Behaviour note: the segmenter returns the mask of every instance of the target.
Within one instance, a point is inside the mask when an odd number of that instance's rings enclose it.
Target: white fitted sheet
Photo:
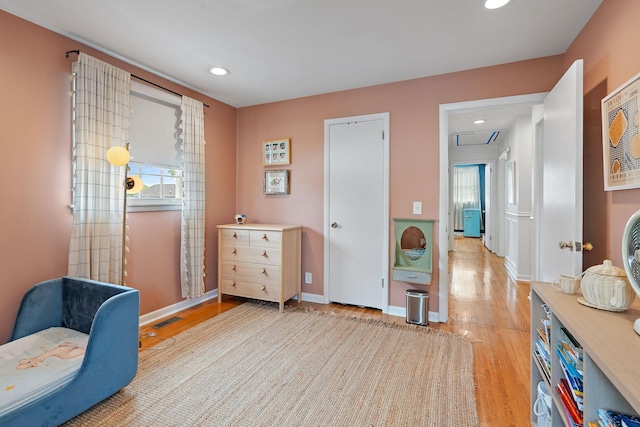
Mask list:
[[[4,415],[15,409],[48,393],[70,382],[79,370],[82,363],[89,336],[81,332],[61,327],[53,327],[13,341],[0,346],[0,416]],[[52,354],[41,362],[39,366],[31,367],[24,369],[16,369],[21,360],[35,358],[57,348],[62,357],[71,357],[65,359]],[[58,348],[62,343],[67,343],[62,347]],[[69,355],[69,349],[73,349]]]

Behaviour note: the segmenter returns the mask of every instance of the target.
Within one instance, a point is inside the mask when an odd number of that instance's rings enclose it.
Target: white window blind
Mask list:
[[[180,128],[180,118],[181,114],[180,107],[181,98],[150,86],[132,81],[132,111],[129,130],[130,151],[133,162],[180,168],[181,161]]]

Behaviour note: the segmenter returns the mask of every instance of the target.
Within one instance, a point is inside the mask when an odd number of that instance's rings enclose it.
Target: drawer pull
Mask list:
[[[231,269],[231,270],[235,271],[237,269],[236,265],[233,265]]]
[[[233,281],[231,285],[234,287],[236,286],[236,281]]]
[[[266,287],[266,286],[263,285],[261,288],[261,291],[265,291]]]
[[[260,239],[264,240],[268,240],[268,238],[266,234],[263,234],[262,238]]]
[[[237,238],[237,233],[235,232],[233,232],[232,236],[233,238]]]
[[[232,249],[231,253],[234,254],[238,253],[236,252],[238,251],[234,248],[235,249]]]
[[[263,268],[261,272],[262,274],[266,274],[266,268]]]
[[[267,251],[263,251],[261,255],[261,256],[266,257],[267,257]]]

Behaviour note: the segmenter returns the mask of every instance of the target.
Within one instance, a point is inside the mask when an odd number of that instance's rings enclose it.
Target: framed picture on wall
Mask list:
[[[264,171],[264,176],[263,193],[267,195],[274,195],[289,194],[289,170],[283,169],[285,170],[268,170]]]
[[[640,188],[640,137],[639,133],[640,127],[639,107],[640,73],[602,99],[603,162],[605,191],[636,188]]]
[[[506,162],[506,170],[505,174],[506,178],[506,183],[507,203],[511,205],[516,205],[515,182],[515,160],[510,160]]]
[[[290,139],[285,138],[283,139],[266,140],[262,142],[263,164],[264,166],[277,165],[283,165],[290,164]]]

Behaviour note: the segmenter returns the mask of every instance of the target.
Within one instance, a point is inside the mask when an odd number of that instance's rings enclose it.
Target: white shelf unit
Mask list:
[[[584,355],[583,379],[584,393],[584,425],[598,419],[597,410],[601,408],[637,416],[640,412],[640,336],[633,330],[633,323],[640,315],[640,303],[636,300],[629,310],[620,313],[600,310],[582,305],[577,301],[581,294],[568,295],[556,290],[548,283],[531,283],[531,383],[530,387],[531,405],[531,422],[534,427],[537,423],[537,417],[534,413],[533,406],[537,396],[537,386],[540,381],[547,381],[552,397],[552,427],[571,426],[566,418],[555,386],[563,376],[559,361],[555,349],[559,339],[560,328],[565,327],[582,346]],[[538,334],[537,329],[542,325],[541,320],[548,317],[541,305],[545,303],[551,312],[551,383],[548,382],[534,353],[535,345]]]

